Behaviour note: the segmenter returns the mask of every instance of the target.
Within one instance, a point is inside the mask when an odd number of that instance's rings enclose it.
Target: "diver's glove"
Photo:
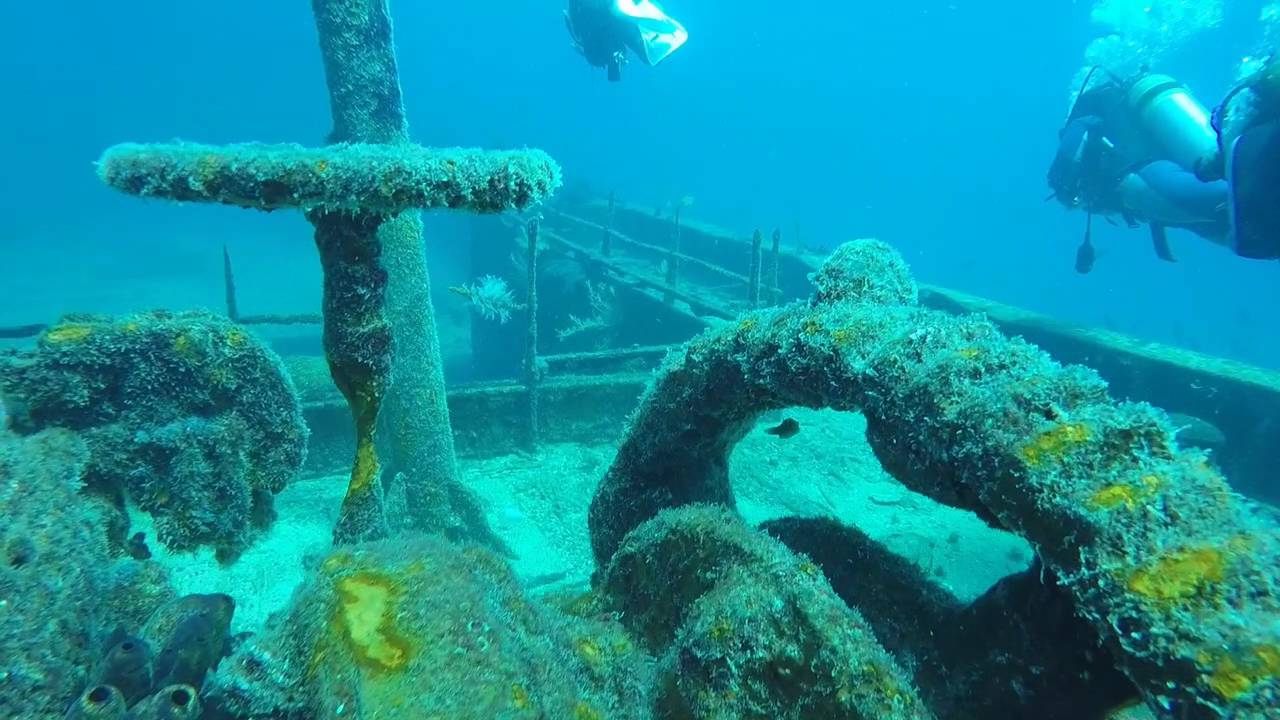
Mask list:
[[[621,80],[621,69],[627,62],[627,57],[624,51],[615,51],[611,57],[607,67],[608,80],[611,82],[617,82]]]

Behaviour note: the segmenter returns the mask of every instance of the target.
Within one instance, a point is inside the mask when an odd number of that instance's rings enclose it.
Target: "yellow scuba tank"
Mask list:
[[[1183,84],[1166,75],[1150,74],[1138,79],[1130,86],[1125,103],[1135,133],[1154,156],[1174,162],[1188,171],[1194,171],[1202,160],[1213,156],[1217,151],[1217,135],[1212,125],[1210,113],[1189,91]]]

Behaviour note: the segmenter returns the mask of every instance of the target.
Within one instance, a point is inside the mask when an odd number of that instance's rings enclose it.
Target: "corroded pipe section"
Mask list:
[[[109,147],[98,162],[98,175],[104,183],[126,194],[185,202],[215,203],[265,211],[284,209],[361,211],[391,215],[410,209],[454,209],[486,214],[524,209],[549,196],[561,182],[559,166],[540,150],[494,151],[471,149],[436,149],[410,145],[345,144],[314,148],[291,144],[252,143],[220,146],[185,143],[163,144],[126,144]]]
[[[1002,336],[985,318],[952,316],[915,306],[916,288],[898,254],[879,242],[862,241],[843,245],[813,277],[817,289],[812,301],[753,313],[705,333],[669,358],[644,398],[590,508],[591,541],[598,565],[606,565],[626,533],[666,508],[701,502],[734,506],[727,470],[728,453],[763,411],[795,406],[862,411],[868,419],[868,438],[883,465],[910,488],[950,505],[966,508],[1030,541],[1154,709],[1186,718],[1264,718],[1280,699],[1280,527],[1234,493],[1201,453],[1179,449],[1167,417],[1154,407],[1111,400],[1101,379],[1087,368],[1061,366],[1032,345]]]
[[[794,554],[772,538],[746,527],[740,519],[719,508],[694,506],[663,512],[630,533],[599,577],[599,589],[609,609],[658,660],[659,679],[655,696],[656,718],[846,718],[850,720],[933,720],[906,671],[883,647],[862,615],[839,600],[815,564]]]
[[[332,378],[348,403],[355,426],[356,449],[350,481],[334,531],[335,542],[341,544],[385,537],[389,530],[383,508],[381,474],[375,439],[378,416],[390,378],[392,333],[385,312],[386,273],[380,263],[381,246],[375,236],[380,217],[368,214],[314,213],[310,218],[316,229],[315,237],[324,273],[323,306],[323,342]]]

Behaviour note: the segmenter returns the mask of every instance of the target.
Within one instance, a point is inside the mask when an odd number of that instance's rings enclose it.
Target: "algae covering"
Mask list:
[[[125,511],[133,505],[155,517],[159,541],[177,552],[209,545],[230,564],[273,522],[273,501],[302,466],[307,435],[297,394],[277,357],[236,323],[204,313],[68,317],[41,334],[33,349],[0,357],[0,391],[9,428],[0,429],[0,621],[0,715],[8,717],[253,720],[491,718],[610,720],[1086,718],[1138,700],[1164,718],[1271,718],[1280,702],[1280,536],[1274,521],[1234,495],[1205,455],[1180,448],[1168,418],[1154,407],[1113,401],[1096,373],[1058,364],[1029,344],[1004,337],[982,318],[949,316],[919,308],[917,286],[899,255],[877,241],[847,243],[812,277],[816,290],[808,301],[745,314],[694,339],[670,356],[650,385],[590,506],[589,529],[596,570],[590,584],[538,597],[518,582],[478,502],[458,477],[418,210],[445,209],[484,214],[532,210],[560,186],[560,168],[541,150],[432,149],[410,143],[386,0],[312,0],[335,126],[328,145],[174,143],[112,146],[97,164],[101,182],[128,195],[260,210],[299,209],[312,226],[323,273],[323,344],[328,373],[350,410],[355,449],[330,551],[305,559],[308,576],[289,605],[255,635],[231,635],[236,599],[216,592],[175,598]],[[764,412],[798,406],[865,413],[868,439],[884,468],[917,492],[1027,539],[1037,562],[963,604],[869,538],[831,518],[787,518],[752,529],[736,514],[727,455]],[[537,411],[537,236],[529,233],[529,407]],[[682,262],[679,210],[663,283],[648,288],[672,305]],[[750,260],[749,305],[761,302],[762,233],[756,231]],[[800,428],[793,419],[774,434],[785,440]]]
[[[111,188],[134,196],[221,204],[267,211],[289,208],[304,211],[313,226],[324,275],[324,345],[333,380],[347,400],[358,439],[347,494],[334,534],[339,543],[377,539],[405,526],[502,546],[457,478],[419,220],[406,211],[441,208],[487,214],[526,209],[548,198],[561,184],[560,167],[541,150],[497,151],[423,148],[409,143],[396,73],[389,10],[385,0],[315,1],[313,6],[329,81],[338,143],[315,150],[293,145],[243,144],[219,147],[193,144],[123,144],[107,149],[98,164],[98,177]],[[378,442],[379,415],[388,399],[390,438]],[[393,380],[401,391],[387,396]]]
[[[288,209],[335,211],[359,211],[388,215],[411,209],[455,209],[483,213],[500,212],[513,207],[524,207],[549,194],[559,183],[559,168],[549,156],[536,150],[502,152],[472,149],[431,149],[413,145],[341,144],[312,148],[288,144],[246,144],[223,146],[186,144],[121,144],[108,149],[98,162],[99,177],[105,184],[128,194],[190,202],[208,202],[266,211]]]
[[[813,278],[817,291],[813,300],[744,315],[738,322],[708,331],[670,356],[636,412],[625,440],[591,504],[590,522],[597,563],[606,567],[628,532],[664,509],[699,503],[735,506],[727,471],[727,454],[762,412],[792,405],[862,411],[867,417],[869,442],[884,467],[914,491],[966,510],[1031,541],[1045,567],[1056,575],[1151,708],[1185,718],[1267,717],[1280,700],[1275,650],[1280,646],[1280,531],[1271,515],[1235,494],[1201,452],[1181,449],[1165,413],[1147,405],[1113,401],[1098,376],[1084,367],[1063,367],[1029,344],[1004,337],[984,318],[951,316],[915,306],[915,287],[900,257],[883,243],[861,240],[840,246]]]
[[[793,554],[775,540],[750,529],[730,513],[720,508],[692,506],[662,513],[630,534],[602,574],[602,592],[607,604],[641,643],[660,658],[655,717],[700,718],[759,717],[782,718],[921,719],[934,717],[918,696],[909,675],[881,645],[862,616],[839,599],[814,564]]]
[[[488,550],[423,536],[340,548],[320,563],[281,624],[237,657],[215,677],[214,705],[244,716],[266,696],[298,698],[293,708],[272,707],[269,712],[287,710],[297,717],[406,719],[463,718],[641,718],[647,715],[644,656],[617,624],[602,620],[575,618],[553,611],[526,597],[505,561]]]
[[[0,718],[60,718],[91,679],[93,668],[99,661],[98,652],[116,623],[141,624],[156,605],[167,599],[167,578],[156,564],[118,557],[109,547],[102,529],[107,511],[79,491],[90,454],[85,443],[68,430],[52,429],[21,438],[0,429],[0,552],[0,649]],[[114,696],[102,699],[102,703],[123,706],[124,699],[110,703]]]
[[[1002,337],[981,319],[944,316],[914,306],[915,289],[900,258],[883,244],[867,241],[844,245],[814,278],[818,293],[808,302],[757,312],[688,342],[654,379],[592,504],[588,520],[598,563],[592,586],[534,597],[493,549],[405,529],[385,540],[349,542],[314,560],[289,607],[252,638],[227,633],[236,602],[226,595],[192,595],[164,604],[165,583],[145,560],[131,559],[109,522],[121,494],[151,497],[124,481],[137,476],[196,483],[199,493],[179,487],[152,511],[177,527],[219,505],[227,477],[253,502],[255,482],[285,482],[298,453],[297,397],[274,357],[233,323],[201,313],[69,318],[46,331],[32,350],[7,357],[2,378],[17,435],[0,436],[8,503],[31,492],[27,477],[51,488],[6,530],[0,589],[37,596],[17,630],[40,640],[20,645],[22,695],[0,695],[18,713],[38,703],[89,718],[126,707],[134,716],[266,720],[317,718],[871,718],[1094,717],[1133,700],[1173,716],[1263,718],[1273,708],[1277,679],[1276,526],[1231,492],[1201,454],[1180,450],[1159,410],[1114,402],[1087,369],[1059,367],[1032,347]],[[968,510],[1035,543],[1038,564],[962,604],[867,538],[833,520],[788,519],[751,529],[736,515],[726,456],[760,411],[801,403],[864,412],[869,441],[885,467],[916,491]],[[180,428],[254,429],[255,436],[219,436],[239,451],[240,464],[217,465],[198,435],[178,434],[173,456],[138,450],[174,422]],[[125,480],[97,468],[137,456],[161,464],[137,464]],[[75,601],[105,589],[113,600],[105,610]],[[177,473],[184,451],[206,460]],[[29,570],[52,567],[59,584]],[[228,512],[212,513],[230,524],[247,518]],[[55,644],[50,627],[74,642]]]
[[[81,437],[89,450],[84,480],[88,491],[121,513],[113,523],[128,526],[123,511],[127,502],[154,516],[159,541],[175,551],[213,546],[224,561],[233,559],[274,520],[273,497],[293,480],[305,458],[308,433],[291,380],[276,354],[243,328],[219,316],[200,312],[152,312],[121,317],[69,316],[44,332],[33,349],[0,356],[0,389],[11,412],[12,430],[25,435],[49,428],[66,428]],[[124,527],[112,540],[122,545]]]

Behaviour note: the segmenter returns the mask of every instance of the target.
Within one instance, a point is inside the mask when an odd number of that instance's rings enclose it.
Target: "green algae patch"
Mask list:
[[[83,341],[90,337],[94,330],[94,326],[86,323],[63,322],[48,329],[42,337],[43,341],[51,345],[58,345],[78,343]]]
[[[1100,511],[1114,510],[1122,507],[1127,510],[1133,511],[1142,503],[1153,497],[1159,489],[1162,483],[1156,475],[1149,474],[1141,477],[1137,484],[1123,483],[1118,483],[1105,486],[1091,494],[1085,503],[1091,510]]]
[[[1280,646],[1265,644],[1248,648],[1243,652],[1232,654],[1223,653],[1215,657],[1201,658],[1202,662],[1210,667],[1207,677],[1207,684],[1220,696],[1226,700],[1234,700],[1247,694],[1260,684],[1280,676]]]
[[[1062,462],[1067,455],[1090,438],[1090,431],[1083,423],[1063,423],[1041,433],[1036,436],[1029,442],[1021,447],[1019,453],[1024,462],[1030,467],[1038,467],[1053,462]]]
[[[526,595],[506,560],[478,546],[460,547],[436,536],[405,534],[394,539],[340,547],[319,563],[309,583],[299,590],[288,616],[264,642],[276,645],[272,652],[298,668],[309,717],[327,717],[339,706],[344,717],[401,720],[447,719],[454,720],[520,720],[533,717],[638,720],[646,717],[644,697],[653,677],[652,660],[634,649],[617,623],[570,617]]]
[[[1130,591],[1147,600],[1159,603],[1178,603],[1201,595],[1223,580],[1227,559],[1223,552],[1214,548],[1203,547],[1186,549],[1170,553],[1138,569],[1129,575],[1127,586]]]
[[[411,645],[395,627],[394,622],[398,593],[391,578],[374,573],[360,573],[337,580],[334,586],[341,601],[333,619],[335,628],[342,632],[346,643],[361,666],[373,671],[399,671],[406,667],[411,656]]]

